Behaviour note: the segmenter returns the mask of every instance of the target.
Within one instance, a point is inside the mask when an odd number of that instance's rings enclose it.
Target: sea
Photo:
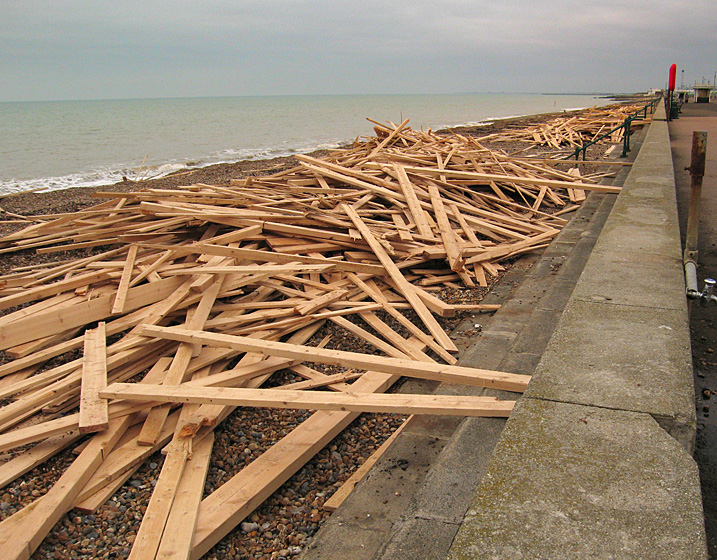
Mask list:
[[[348,142],[373,135],[373,124],[369,120],[398,123],[407,118],[412,129],[438,129],[456,126],[485,124],[497,119],[603,105],[611,102],[607,98],[589,95],[468,93],[463,94],[387,95],[306,95],[14,102],[0,102],[0,195],[32,190],[42,191],[113,184],[125,178],[133,180],[155,178],[182,169],[248,160],[258,160],[337,147]]]

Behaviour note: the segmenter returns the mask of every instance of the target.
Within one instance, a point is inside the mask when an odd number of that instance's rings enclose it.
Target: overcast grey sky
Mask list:
[[[601,0],[597,1],[565,0],[332,0],[162,0],[0,0],[0,101],[30,100],[281,94],[511,92],[630,92],[665,86],[670,63],[678,64],[678,86],[684,70],[685,83],[713,79],[717,66],[717,2],[713,0]]]

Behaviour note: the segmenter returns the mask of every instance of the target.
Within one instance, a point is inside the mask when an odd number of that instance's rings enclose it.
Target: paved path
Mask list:
[[[694,303],[690,315],[693,361],[695,372],[695,387],[697,395],[697,438],[694,456],[700,468],[706,528],[710,557],[717,558],[717,306],[702,307]],[[690,165],[692,138],[693,131],[702,130],[708,131],[706,172],[703,181],[702,203],[699,233],[699,263],[698,274],[701,290],[703,279],[708,277],[717,278],[717,103],[705,104],[685,104],[679,118],[671,122],[669,127],[680,213],[681,230],[684,238],[691,180],[689,173],[685,168]],[[705,399],[705,390],[714,391],[715,395]]]

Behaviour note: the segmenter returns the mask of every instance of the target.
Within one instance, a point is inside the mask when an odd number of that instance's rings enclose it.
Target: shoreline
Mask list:
[[[217,163],[195,168],[188,168],[169,173],[160,177],[136,181],[130,180],[96,186],[74,187],[45,191],[34,190],[0,195],[0,237],[15,230],[13,226],[2,219],[13,215],[30,216],[41,214],[56,214],[74,212],[98,203],[98,199],[92,196],[94,192],[127,192],[147,188],[171,188],[196,183],[209,183],[224,186],[229,184],[230,180],[282,171],[298,164],[294,154],[266,159],[246,159],[231,163]],[[484,122],[480,124],[439,129],[434,132],[441,134],[456,133],[474,136],[491,134],[508,128],[528,126],[541,123],[561,115],[582,112],[588,108],[501,118]],[[307,153],[313,157],[325,156],[333,150],[321,149]],[[14,224],[22,224],[21,220],[16,222],[11,219]]]

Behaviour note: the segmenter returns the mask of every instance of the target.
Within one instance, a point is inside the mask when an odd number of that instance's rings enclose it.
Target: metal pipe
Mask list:
[[[688,261],[684,263],[686,290],[687,299],[697,299],[701,297],[698,286],[697,271],[697,264],[693,261]]]

